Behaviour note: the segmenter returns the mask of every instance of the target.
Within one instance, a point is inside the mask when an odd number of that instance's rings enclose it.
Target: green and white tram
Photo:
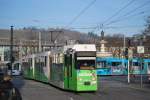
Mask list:
[[[27,78],[33,79],[34,77],[34,70],[33,72],[34,68],[33,69],[34,65],[34,62],[33,64],[34,59],[34,55],[28,55],[26,56],[21,59],[22,61],[21,60],[22,63],[23,75],[26,79]]]
[[[60,88],[68,90],[77,91],[97,91],[97,82],[96,67],[95,62],[96,64],[96,49],[95,45],[89,44],[77,44],[75,45],[65,46],[61,49],[55,49],[51,51],[31,55],[22,59],[22,65],[24,68],[24,76],[27,78],[35,79],[36,80],[49,83]],[[29,64],[24,64],[24,63],[28,63]]]

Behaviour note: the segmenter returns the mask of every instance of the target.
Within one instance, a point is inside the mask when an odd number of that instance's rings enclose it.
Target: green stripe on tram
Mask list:
[[[37,80],[44,82],[48,82],[48,79],[44,73],[45,72],[42,72],[36,68],[35,69],[35,74],[34,78]]]

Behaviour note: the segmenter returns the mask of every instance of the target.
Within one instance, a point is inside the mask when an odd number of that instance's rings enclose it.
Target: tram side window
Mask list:
[[[106,68],[106,61],[100,61],[102,62],[97,62],[97,68]]]
[[[125,68],[127,65],[127,63],[125,63],[124,66]]]
[[[41,61],[41,67],[45,67],[45,57],[41,57],[40,63]]]
[[[47,61],[47,56],[45,56],[44,61],[44,67],[46,67]]]
[[[67,55],[65,55],[65,66],[67,67],[69,65],[70,61],[69,60],[69,56]]]
[[[14,68],[15,70],[19,70],[19,63],[15,63],[17,64],[14,64]]]
[[[123,63],[120,62],[112,62],[112,66],[119,66]]]
[[[144,69],[144,65],[143,63],[141,68],[141,63],[139,62],[133,62],[133,68],[137,70],[143,70]]]
[[[57,66],[62,67],[63,67],[63,59],[64,59],[62,54],[58,54],[57,62]]]
[[[29,65],[31,69],[32,67],[32,58],[29,59]]]
[[[137,62],[133,62],[133,66],[139,66],[139,63]]]
[[[69,62],[70,70],[71,74],[70,75],[72,78],[72,55],[70,53],[70,62],[69,60],[70,64]]]
[[[54,66],[55,60],[54,56],[53,55],[51,60],[52,62],[52,68]]]
[[[35,65],[37,69],[39,65],[39,59],[37,57],[35,60]]]
[[[142,64],[142,71],[144,68],[144,61]]]
[[[64,61],[65,59],[64,63],[65,61],[65,66],[67,66],[67,62],[66,64],[67,60],[67,55],[65,55],[65,57]]]
[[[24,62],[23,60],[23,64],[21,65],[23,65],[23,69],[26,70],[27,70],[29,66],[28,65],[27,58]]]

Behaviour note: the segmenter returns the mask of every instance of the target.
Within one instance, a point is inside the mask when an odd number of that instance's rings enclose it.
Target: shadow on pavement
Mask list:
[[[129,85],[133,86],[131,87],[141,88],[141,76],[139,75],[131,75],[130,78],[130,83],[128,84],[128,81],[127,76],[101,76],[99,77],[102,82],[107,81],[111,81],[114,82],[112,81],[116,82],[120,82],[124,84]],[[143,75],[142,78],[142,88],[145,89],[150,89],[150,82],[148,80],[147,75]]]
[[[21,89],[24,85],[25,84],[24,80],[22,76],[13,76],[13,78],[12,82],[17,89],[21,90]]]

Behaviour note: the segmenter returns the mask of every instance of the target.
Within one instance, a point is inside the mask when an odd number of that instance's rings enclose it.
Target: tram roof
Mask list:
[[[97,59],[96,57],[97,61],[106,61],[117,62],[128,61],[126,59],[120,58],[109,57],[103,58],[97,57]]]
[[[150,59],[144,59],[144,62],[150,62]]]
[[[96,47],[95,44],[76,44],[74,45],[70,45],[64,46],[64,51],[67,51],[68,49],[72,49],[76,51],[96,51]]]

